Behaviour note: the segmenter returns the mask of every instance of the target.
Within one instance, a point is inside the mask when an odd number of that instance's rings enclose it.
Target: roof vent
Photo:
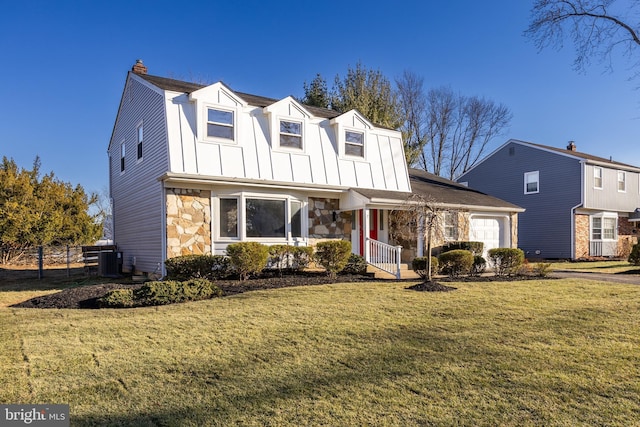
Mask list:
[[[569,143],[566,148],[568,150],[572,151],[576,151],[576,145],[574,141],[569,141]]]
[[[132,71],[137,74],[147,74],[147,68],[143,63],[142,59],[137,59],[136,62],[132,68]]]

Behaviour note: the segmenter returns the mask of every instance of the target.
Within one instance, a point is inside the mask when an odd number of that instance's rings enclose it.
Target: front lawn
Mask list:
[[[580,272],[607,273],[611,274],[626,273],[637,273],[640,271],[640,267],[632,264],[626,261],[592,261],[572,262],[566,261],[568,262],[552,262],[552,270],[568,270]]]
[[[555,425],[634,425],[640,417],[640,321],[640,287],[574,280],[530,280],[518,282],[447,283],[459,288],[451,293],[406,291],[407,283],[357,283],[314,286],[250,292],[217,299],[169,306],[120,310],[72,310],[0,308],[0,384],[0,403],[69,403],[73,425],[218,425],[222,426],[377,425],[401,426],[422,425],[550,426]]]

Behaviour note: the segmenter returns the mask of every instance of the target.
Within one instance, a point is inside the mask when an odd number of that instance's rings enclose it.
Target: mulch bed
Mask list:
[[[225,296],[233,295],[250,291],[282,288],[297,286],[307,286],[337,283],[356,282],[387,281],[362,275],[350,274],[339,275],[336,280],[323,273],[297,273],[299,274],[265,275],[244,281],[234,280],[221,280],[215,281],[216,285],[221,288]],[[141,284],[111,283],[95,285],[82,286],[66,289],[56,293],[37,297],[14,305],[11,307],[26,308],[70,308],[74,309],[91,308],[98,308],[97,300],[111,290],[123,288],[135,289],[141,287]],[[404,281],[414,284],[405,288],[409,290],[432,292],[448,292],[458,288],[445,285],[440,282],[457,281],[486,282],[495,281],[536,279],[533,277],[522,276],[512,277],[479,276],[481,277],[462,277],[454,279],[442,278],[437,281],[425,282],[415,284],[416,279]]]

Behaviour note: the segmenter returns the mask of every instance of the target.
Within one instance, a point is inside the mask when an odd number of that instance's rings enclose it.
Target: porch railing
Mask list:
[[[367,262],[382,270],[394,275],[400,280],[401,249],[403,248],[400,246],[393,246],[373,239],[367,238],[367,244],[365,256]]]

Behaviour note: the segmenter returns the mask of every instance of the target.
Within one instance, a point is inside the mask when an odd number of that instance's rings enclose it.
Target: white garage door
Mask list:
[[[485,257],[489,249],[500,247],[503,240],[503,235],[504,231],[502,218],[486,216],[476,216],[471,218],[471,235],[473,241],[480,241],[484,243],[484,248],[483,252]]]

